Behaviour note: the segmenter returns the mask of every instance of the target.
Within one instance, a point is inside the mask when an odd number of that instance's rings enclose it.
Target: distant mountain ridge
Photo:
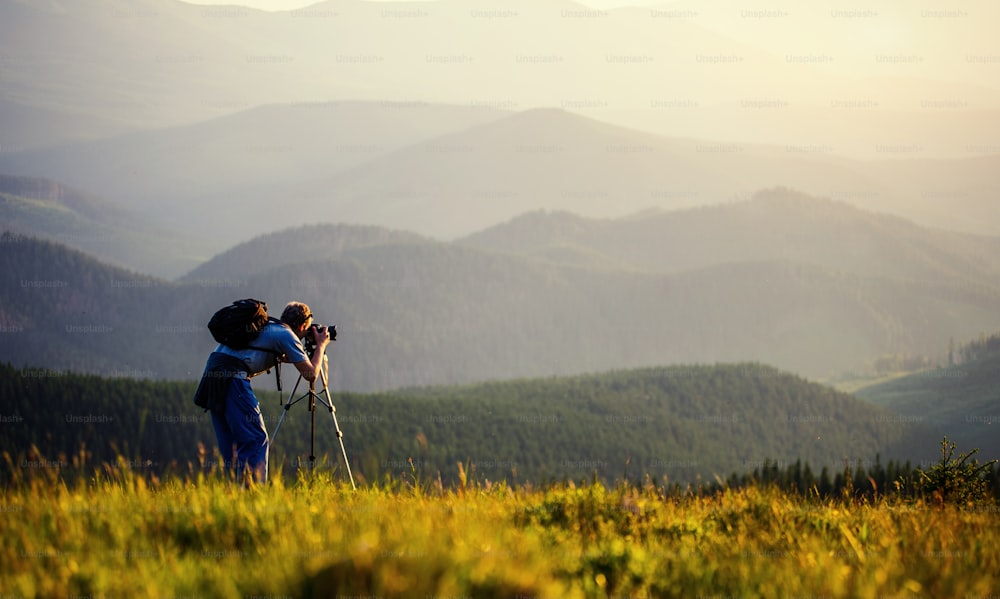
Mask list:
[[[401,148],[340,172],[282,186],[282,192],[308,204],[318,214],[336,215],[336,219],[410,230],[440,239],[461,237],[534,209],[568,211],[590,217],[618,218],[652,207],[671,210],[749,198],[760,189],[782,186],[845,201],[866,210],[887,212],[928,225],[993,235],[1000,233],[984,202],[993,195],[989,173],[1000,165],[1000,155],[951,161],[859,161],[818,153],[794,153],[780,147],[660,136],[610,124],[557,109],[533,109]],[[248,191],[244,201],[260,207],[273,190]],[[951,199],[948,211],[935,198],[938,193],[948,193]]]
[[[328,190],[315,181],[428,139],[502,118],[507,113],[486,107],[442,106],[419,103],[381,102],[321,102],[253,107],[201,123],[150,131],[136,131],[109,138],[42,149],[0,154],[0,172],[48,178],[88,191],[154,220],[182,236],[200,236],[215,254],[238,242],[279,229],[315,222],[343,221],[325,198]]]
[[[444,241],[463,237],[529,210],[565,210],[591,217],[618,217],[651,207],[671,209],[747,198],[759,189],[782,185],[944,228],[993,235],[1000,233],[995,215],[999,91],[982,75],[983,65],[942,44],[915,4],[879,21],[904,24],[913,41],[943,54],[906,65],[881,64],[871,58],[884,50],[866,36],[848,39],[823,11],[792,11],[773,24],[793,32],[814,31],[839,59],[814,65],[808,55],[787,54],[733,2],[677,12],[632,7],[598,12],[565,0],[507,2],[502,17],[489,2],[330,2],[295,11],[272,12],[160,0],[53,0],[44,3],[0,2],[0,55],[6,56],[0,89],[0,172],[49,178],[136,209],[182,236],[194,235],[213,243],[212,255],[254,236],[311,222],[343,222],[409,230]],[[979,2],[976,19],[958,19],[947,31],[972,43],[991,43],[976,23],[997,14],[994,6]],[[314,217],[307,221],[278,208],[290,203]],[[271,212],[266,226],[254,215]]]
[[[962,146],[995,145],[997,91],[982,79],[982,65],[950,54],[891,69],[871,57],[886,50],[873,35],[844,40],[840,19],[830,19],[821,11],[789,12],[777,25],[814,33],[826,53],[790,52],[739,15],[744,7],[729,1],[707,10],[686,5],[668,11],[635,7],[598,11],[564,0],[506,2],[502,14],[488,1],[445,0],[429,3],[331,1],[292,11],[267,12],[235,6],[209,6],[159,0],[54,0],[43,3],[5,1],[0,7],[0,52],[9,57],[3,99],[130,126],[176,126],[222,115],[234,108],[278,102],[355,99],[504,104],[516,110],[538,106],[569,107],[638,128],[708,139],[738,138],[807,148],[846,147],[878,154],[875,145],[964,154]],[[907,31],[913,45],[933,48],[941,33],[919,16],[920,3],[881,19]],[[948,28],[961,31],[970,44],[988,46],[990,33],[961,18]],[[974,11],[985,22],[997,14],[989,3],[978,3]]]
[[[217,256],[175,283],[118,271],[59,247],[15,236],[2,245],[4,316],[23,335],[1,349],[0,358],[24,366],[42,354],[56,366],[104,373],[116,363],[148,363],[155,378],[195,378],[213,344],[204,326],[210,314],[240,296],[263,299],[277,312],[289,300],[307,301],[320,321],[337,324],[342,335],[333,348],[335,378],[344,389],[370,391],[417,385],[448,384],[528,376],[562,375],[679,363],[761,361],[815,379],[870,375],[884,358],[940,360],[951,338],[967,338],[994,326],[1000,300],[993,239],[927,230],[890,218],[867,214],[845,205],[777,189],[754,200],[713,208],[608,221],[552,216],[572,244],[553,248],[518,242],[522,219],[489,232],[491,247],[435,241],[412,233],[349,225],[309,225],[258,238]],[[124,335],[61,335],[64,329],[104,322]],[[710,212],[718,228],[686,229]],[[62,281],[62,287],[26,285],[21,281]],[[845,260],[840,244],[846,235],[853,247]],[[35,351],[23,352],[19,340],[31,343]],[[140,332],[151,328],[159,333],[150,340]],[[755,251],[759,237],[769,241]]]
[[[314,224],[261,236],[236,246],[203,263],[179,279],[180,282],[203,281],[211,279],[245,278],[286,265],[338,258],[346,251],[367,247],[390,244],[405,244],[436,243],[431,240],[413,233],[388,230],[372,226],[324,225]]]
[[[1000,266],[990,257],[1000,255],[1000,237],[976,236],[918,226],[898,217],[865,211],[844,202],[818,198],[794,190],[777,188],[760,192],[747,201],[671,211],[647,212],[630,219],[589,219],[563,212],[532,212],[459,240],[460,244],[521,255],[550,258],[558,262],[560,253],[568,248],[603,256],[611,263],[648,272],[669,273],[693,270],[721,263],[766,260],[788,260],[860,275],[938,281],[957,277],[977,284],[1000,285]]]
[[[344,102],[260,107],[204,123],[166,130],[132,133],[105,140],[0,155],[0,172],[45,177],[88,191],[136,211],[183,236],[199,236],[216,253],[255,236],[311,222],[346,222],[410,231],[444,241],[464,237],[533,210],[568,211],[591,218],[619,218],[648,209],[672,210],[747,199],[761,189],[783,186],[847,202],[866,210],[887,212],[927,225],[997,235],[990,202],[994,192],[991,175],[1000,166],[1000,156],[947,161],[856,161],[815,153],[799,154],[768,146],[669,138],[619,127],[557,109],[536,109],[513,114],[492,108],[377,102]],[[950,202],[937,201],[937,194],[946,194]]]
[[[116,205],[102,198],[45,178],[0,175],[0,220],[7,231],[20,235],[30,235],[52,240],[92,254],[112,263],[139,271],[149,269],[161,274],[178,274],[187,270],[204,257],[198,253],[208,251],[204,241],[180,232],[168,231],[136,211]]]

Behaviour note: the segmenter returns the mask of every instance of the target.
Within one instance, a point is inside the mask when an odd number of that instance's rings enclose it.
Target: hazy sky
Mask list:
[[[294,10],[315,4],[320,0],[184,0],[191,4],[220,5],[237,5],[266,10]],[[580,4],[599,9],[607,9],[625,6],[643,6],[662,3],[662,0],[576,0]],[[426,1],[424,0],[371,0],[375,1]]]

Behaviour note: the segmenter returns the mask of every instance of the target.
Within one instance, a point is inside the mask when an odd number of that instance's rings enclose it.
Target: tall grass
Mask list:
[[[277,475],[270,484],[248,489],[219,475],[199,473],[161,480],[138,475],[125,464],[102,468],[89,477],[68,483],[57,474],[25,476],[23,467],[7,458],[13,471],[0,491],[0,595],[40,597],[106,596],[153,597],[571,597],[933,597],[985,598],[997,593],[1000,563],[1000,516],[994,504],[960,507],[888,500],[866,502],[801,498],[766,486],[727,490],[710,496],[670,495],[653,485],[609,487],[596,483],[555,485],[542,489],[470,482],[452,490],[415,480],[386,479],[357,489],[324,473],[287,484]]]

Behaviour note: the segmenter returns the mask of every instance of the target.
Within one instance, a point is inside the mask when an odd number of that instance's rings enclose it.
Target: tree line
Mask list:
[[[474,385],[414,388],[376,394],[334,393],[330,394],[352,470],[365,480],[393,477],[456,482],[460,469],[480,480],[540,483],[594,476],[610,482],[648,474],[661,483],[711,481],[721,474],[759,471],[764,476],[775,477],[774,467],[797,462],[825,465],[834,486],[836,465],[889,451],[897,457],[919,456],[920,431],[887,417],[887,413],[848,395],[760,364],[681,366],[616,371],[582,376],[488,382]],[[5,406],[0,413],[0,450],[27,464],[46,460],[65,467],[114,463],[121,457],[150,472],[165,473],[212,467],[216,443],[209,415],[192,404],[196,382],[156,382],[17,367],[0,364],[0,393]],[[291,474],[310,450],[310,428],[315,418],[315,447],[328,469],[342,467],[339,443],[330,412],[321,405],[314,415],[305,400],[283,409],[293,385],[286,380],[284,396],[271,391],[258,391],[267,430],[272,434],[272,464]],[[800,475],[805,486],[825,485],[822,471]]]

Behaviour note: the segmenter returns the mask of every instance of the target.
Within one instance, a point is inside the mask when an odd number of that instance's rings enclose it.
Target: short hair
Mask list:
[[[312,315],[310,308],[305,303],[293,301],[288,303],[283,310],[280,320],[293,328],[298,328],[308,320]]]

